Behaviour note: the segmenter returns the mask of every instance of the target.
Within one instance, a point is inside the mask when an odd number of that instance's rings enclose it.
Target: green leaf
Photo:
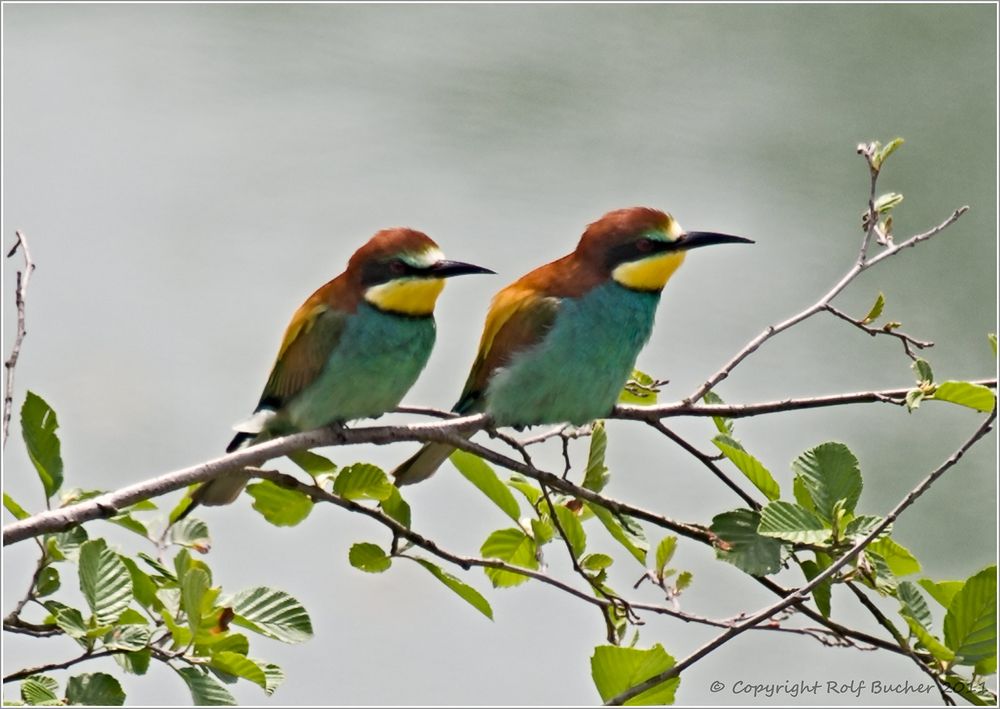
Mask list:
[[[968,679],[952,674],[948,674],[941,678],[943,683],[953,691],[974,706],[997,706],[997,697],[987,689],[984,684],[979,684],[973,685]],[[989,674],[993,673],[985,673],[975,672],[976,675]]]
[[[816,586],[811,593],[819,611],[825,618],[829,618],[831,611],[831,583],[829,579]],[[803,560],[800,565],[808,582],[810,582],[817,576],[825,570],[825,566],[821,567],[820,564],[812,560]]]
[[[535,541],[522,530],[518,528],[509,528],[492,532],[481,547],[481,553],[484,557],[500,559],[510,564],[530,569],[537,569],[538,563],[536,556],[537,548]],[[495,587],[511,587],[526,582],[530,577],[499,569],[485,568],[484,571]]]
[[[551,541],[555,533],[555,529],[552,523],[551,518],[547,515],[543,515],[539,518],[530,518],[530,524],[531,528],[530,532],[537,546],[541,546]]]
[[[115,660],[124,671],[130,674],[143,675],[148,671],[151,659],[151,651],[148,647],[144,649],[130,652],[118,653],[114,655]]]
[[[582,568],[592,571],[598,571],[610,567],[613,563],[612,557],[601,553],[593,553],[587,555],[580,559],[580,564]]]
[[[965,581],[949,580],[936,582],[928,578],[923,578],[918,581],[919,585],[925,589],[929,594],[933,598],[946,609],[949,608],[954,596],[961,590],[964,585]]]
[[[862,490],[863,484],[857,459],[845,444],[834,442],[826,442],[804,453],[792,463],[793,471],[802,478],[802,482],[815,504],[815,511],[826,521],[832,521],[833,510],[837,500],[845,499],[844,510],[853,513]]]
[[[275,664],[266,662],[259,660],[255,660],[265,673],[266,681],[265,692],[268,696],[272,695],[285,679],[285,675],[281,667]]]
[[[266,690],[267,686],[267,678],[263,668],[256,663],[243,655],[228,651],[220,651],[211,655],[208,665],[212,668],[231,675],[249,680]]]
[[[762,511],[758,531],[761,535],[773,537],[794,543],[821,544],[829,540],[832,532],[817,515],[796,504],[783,501],[775,501],[766,506]]]
[[[63,482],[63,464],[60,451],[60,442],[56,432],[58,425],[56,414],[44,399],[32,392],[28,391],[20,412],[22,433],[29,457],[41,480],[47,498],[51,498],[60,488]]]
[[[79,577],[81,590],[98,623],[102,625],[115,622],[133,599],[131,578],[127,568],[116,553],[109,549],[102,538],[84,543],[81,548],[79,562]]]
[[[140,650],[148,646],[152,633],[152,628],[146,625],[128,624],[113,627],[103,639],[104,645],[110,649]]]
[[[995,396],[990,389],[982,385],[961,381],[945,381],[937,385],[933,396],[934,400],[949,402],[983,412],[991,412],[995,405]]]
[[[747,573],[756,576],[763,576],[776,573],[780,568],[781,543],[775,539],[760,535],[757,531],[760,521],[760,514],[747,509],[739,509],[714,516],[710,530],[719,538],[722,544],[716,544],[716,554],[718,558],[732,564]]]
[[[917,358],[913,363],[911,367],[916,375],[918,384],[931,383],[933,382],[933,372],[929,362],[921,358]]]
[[[42,597],[50,595],[59,589],[61,584],[60,577],[57,569],[52,566],[47,566],[40,569],[34,589],[35,597]]]
[[[22,681],[20,689],[20,695],[22,700],[27,704],[34,705],[57,702],[58,698],[56,694],[58,690],[58,682],[53,678],[43,675],[34,675]]]
[[[880,291],[873,305],[867,315],[861,320],[862,324],[869,324],[875,321],[880,316],[883,311],[885,303],[885,299],[884,294]]]
[[[945,644],[955,652],[956,664],[973,665],[996,654],[997,644],[996,622],[997,608],[997,570],[995,565],[986,568],[969,578],[961,590],[954,596],[944,620],[944,634]]]
[[[176,575],[166,567],[161,564],[155,559],[144,552],[140,552],[136,555],[158,574],[170,581],[176,583],[178,579]]]
[[[70,678],[67,683],[66,692],[67,703],[77,705],[110,706],[120,706],[124,704],[125,694],[119,682],[112,676],[101,672],[78,675]]]
[[[216,679],[199,669],[192,667],[185,667],[177,671],[188,686],[191,693],[194,705],[199,706],[222,705],[237,705],[236,700]]]
[[[655,379],[649,375],[637,369],[633,369],[630,377],[619,396],[618,403],[623,404],[642,405],[653,405],[657,403],[658,391]]]
[[[263,480],[246,486],[246,491],[253,499],[252,507],[270,523],[276,526],[295,526],[307,518],[314,506],[313,500],[307,495],[301,491],[281,486],[269,480]]]
[[[521,492],[532,507],[537,506],[543,495],[540,489],[531,483],[525,478],[519,475],[512,475],[507,484],[511,487]]]
[[[614,539],[618,542],[636,558],[639,563],[645,566],[648,547],[642,528],[636,521],[625,515],[616,515],[605,508],[593,503],[586,502],[585,506],[599,519]]]
[[[520,518],[520,508],[510,489],[502,482],[490,466],[476,455],[457,449],[450,456],[451,461],[461,474],[481,491],[509,517],[517,523]]]
[[[237,653],[241,655],[247,655],[249,651],[249,641],[246,635],[229,631],[223,634],[213,635],[203,635],[199,637],[196,647],[200,654],[211,654],[224,651]]]
[[[334,482],[333,492],[342,497],[353,500],[368,499],[382,501],[391,496],[394,486],[383,470],[373,465],[366,463],[357,463],[341,470]]]
[[[171,543],[177,544],[184,547],[193,549],[201,553],[207,553],[211,547],[211,541],[207,525],[202,520],[191,517],[187,517],[171,526],[170,537]]]
[[[607,645],[596,647],[591,660],[591,671],[593,680],[603,702],[605,702],[627,690],[673,667],[676,662],[659,643],[648,650]],[[680,682],[680,677],[675,677],[644,692],[624,703],[625,706],[639,706],[672,704],[676,690]]]
[[[858,541],[872,532],[884,521],[884,517],[869,515],[860,515],[851,520],[845,527],[842,536],[843,539],[853,542]],[[876,539],[882,539],[891,534],[892,526],[890,523],[879,535]]]
[[[106,520],[135,533],[144,538],[150,539],[149,531],[145,524],[141,521],[128,513],[123,513],[112,517]]]
[[[453,575],[446,572],[431,562],[419,557],[408,557],[417,562],[450,589],[488,618],[492,620],[493,616],[492,608],[488,602],[475,588],[466,584]]]
[[[878,151],[873,157],[873,162],[876,166],[876,168],[880,168],[888,157],[899,147],[904,143],[904,139],[898,137],[895,138]]]
[[[292,596],[282,591],[266,587],[255,587],[241,592],[224,604],[232,607],[236,615],[234,623],[286,643],[298,643],[309,639],[313,633],[310,618],[304,607]]]
[[[85,638],[88,630],[86,623],[81,612],[74,608],[64,607],[54,613],[54,623],[69,636],[75,639]]]
[[[677,540],[677,536],[666,536],[661,541],[657,547],[656,552],[656,564],[655,569],[657,576],[662,577],[664,570],[672,558],[676,548]]]
[[[713,416],[712,418],[718,432],[724,436],[732,437],[734,430],[734,424],[733,419],[719,416]],[[722,405],[726,402],[714,391],[710,390],[703,395],[703,403],[710,405]]]
[[[932,623],[932,616],[925,600],[916,585],[909,581],[901,581],[897,587],[897,597],[902,606],[901,615],[912,618],[925,628],[929,630]]]
[[[31,515],[8,494],[9,493],[3,492],[3,506],[18,520],[23,520]]]
[[[572,551],[574,556],[578,558],[584,553],[586,546],[586,535],[582,525],[577,515],[571,510],[564,505],[556,504],[554,507],[559,524]]]
[[[411,510],[409,505],[402,497],[399,489],[394,486],[393,490],[388,497],[381,502],[381,506],[386,515],[405,527],[409,528],[411,524]]]
[[[908,391],[905,396],[905,405],[910,413],[919,407],[926,394],[922,389],[917,388]]]
[[[870,545],[864,552],[864,558],[867,562],[868,570],[862,577],[864,581],[882,595],[895,595],[898,583],[885,558],[872,550]]]
[[[780,498],[780,487],[771,474],[754,456],[745,451],[740,443],[726,435],[718,435],[712,441],[719,449],[768,499],[773,501]]]
[[[591,435],[587,466],[582,484],[584,488],[599,492],[605,487],[609,479],[608,468],[605,463],[607,443],[607,435],[604,421],[597,421],[593,426]]]
[[[880,196],[875,200],[874,205],[875,211],[882,214],[892,210],[902,202],[904,198],[902,194],[894,192],[889,192]]]
[[[804,479],[797,475],[793,477],[793,495],[797,504],[815,513],[816,509],[815,504],[805,484]]]
[[[689,571],[683,571],[678,576],[674,584],[675,593],[679,594],[680,592],[689,587],[693,579],[693,574]]]
[[[868,546],[866,550],[876,553],[885,560],[891,572],[896,576],[904,576],[919,572],[921,568],[919,561],[915,558],[909,550],[888,537],[882,537]]]
[[[369,543],[355,543],[349,551],[349,562],[356,568],[369,573],[381,573],[391,568],[392,560],[377,544]]]
[[[187,618],[188,625],[193,633],[197,634],[201,627],[202,603],[209,588],[211,581],[207,573],[199,568],[191,568],[183,577],[181,583],[181,605]]]
[[[130,558],[119,556],[129,572],[132,584],[133,592],[134,597],[139,604],[146,608],[158,609],[161,605],[159,600],[156,596],[157,586],[150,576],[140,569],[136,563]]]
[[[338,468],[332,461],[325,457],[308,450],[294,452],[287,455],[289,459],[304,471],[313,477],[316,477],[322,474],[334,473]]]
[[[943,662],[950,663],[954,660],[954,652],[944,645],[918,622],[913,618],[909,616],[903,616],[921,646],[928,650],[934,657]]]
[[[996,357],[998,353],[998,338],[996,333],[988,333],[987,337],[991,345],[992,352]]]

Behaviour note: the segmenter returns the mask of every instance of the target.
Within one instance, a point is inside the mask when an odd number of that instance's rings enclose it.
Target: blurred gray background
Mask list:
[[[28,387],[57,409],[68,486],[114,488],[216,456],[256,402],[289,315],[311,291],[341,271],[350,253],[380,227],[406,224],[429,232],[451,257],[488,265],[501,275],[452,281],[438,303],[439,344],[407,403],[449,407],[462,387],[491,294],[527,270],[570,251],[585,225],[610,209],[642,203],[671,211],[686,228],[742,233],[758,244],[697,251],[666,289],[654,334],[639,367],[669,381],[664,400],[683,398],[761,329],[804,308],[836,281],[855,259],[869,178],[855,144],[902,135],[908,142],[891,160],[880,188],[906,194],[895,220],[900,237],[931,227],[963,203],[973,210],[943,235],[866,273],[836,303],[859,317],[884,290],[887,317],[938,345],[926,353],[940,379],[990,376],[997,366],[985,336],[996,328],[996,6],[472,6],[4,5],[3,244],[24,229],[38,265],[28,299],[29,332],[17,373],[17,406]],[[376,524],[324,505],[292,530],[270,527],[243,498],[232,507],[202,512],[215,541],[207,560],[227,592],[262,583],[283,588],[305,602],[317,636],[300,647],[254,639],[252,655],[281,663],[289,678],[271,701],[246,681],[232,688],[242,703],[595,704],[588,659],[605,634],[599,613],[539,584],[494,591],[480,571],[461,574],[490,598],[497,620],[488,622],[417,566],[400,562],[378,577],[350,568],[346,552],[354,541],[389,541]],[[770,416],[737,422],[737,433],[790,493],[790,460],[826,439],[845,441],[859,455],[865,480],[861,512],[883,514],[976,428],[978,413],[927,403],[917,412],[875,405]],[[684,673],[678,703],[939,703],[937,695],[821,696],[812,701],[733,695],[734,682],[926,680],[910,662],[889,653],[824,648],[811,639],[750,631]],[[890,338],[871,339],[841,321],[819,317],[768,343],[718,389],[726,400],[740,402],[910,385],[909,361]],[[896,525],[896,538],[916,553],[931,578],[966,578],[996,555],[996,436],[978,446]],[[703,522],[741,502],[692,459],[646,426],[610,423],[611,495],[683,520]],[[510,522],[449,466],[428,483],[407,490],[416,529],[456,552],[475,554],[488,533]],[[718,618],[757,609],[774,598],[699,544],[681,541],[675,565],[695,572],[681,609]],[[190,703],[184,683],[161,665],[123,681],[131,703]],[[641,647],[659,643],[680,659],[714,634],[713,630],[653,617],[642,630]],[[23,451],[15,418],[5,462],[5,489],[31,510],[41,506],[38,483]],[[4,638],[4,670],[73,656],[72,641]],[[27,542],[4,550],[4,613],[25,588],[36,548]],[[627,590],[642,572],[595,524],[587,524],[592,546],[616,554],[612,583]],[[326,450],[341,465],[364,459],[390,468],[414,446]],[[834,618],[881,633],[847,593],[834,593]],[[14,333],[13,276],[17,262],[4,266],[4,357]],[[706,450],[714,429],[708,420],[677,422],[677,429]],[[144,548],[135,537],[99,522],[89,526],[129,551]],[[556,547],[550,547],[551,572],[572,579]],[[560,464],[557,442],[540,459],[552,469]],[[85,667],[121,674],[113,662]]]

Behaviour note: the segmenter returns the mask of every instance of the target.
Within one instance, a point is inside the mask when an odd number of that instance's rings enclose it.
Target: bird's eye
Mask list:
[[[401,275],[407,273],[407,265],[403,261],[396,259],[398,260],[392,260],[389,264],[389,269],[392,274],[397,275]]]
[[[644,237],[639,239],[636,243],[636,247],[638,251],[644,253],[648,253],[652,251],[654,247],[653,241],[648,238]]]

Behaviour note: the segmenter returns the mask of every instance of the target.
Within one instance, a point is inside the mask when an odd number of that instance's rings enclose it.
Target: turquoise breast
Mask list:
[[[632,291],[612,281],[601,285],[579,298],[563,298],[554,326],[538,345],[516,356],[514,364],[494,373],[488,388],[486,409],[499,425],[524,425],[568,422],[575,425],[582,425],[607,415],[613,407],[634,366],[638,354],[650,337],[660,292]]]
[[[296,430],[306,430],[333,423],[378,416],[396,407],[415,382],[428,360],[435,341],[435,325],[433,317],[411,317],[383,312],[363,302],[346,325],[337,345],[317,381],[293,400],[287,407],[288,423]]]

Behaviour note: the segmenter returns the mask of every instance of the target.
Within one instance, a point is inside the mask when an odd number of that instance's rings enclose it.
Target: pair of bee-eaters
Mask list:
[[[454,411],[459,414],[486,412],[497,426],[569,423],[580,426],[610,413],[650,335],[661,290],[683,261],[687,250],[708,245],[752,241],[727,234],[683,231],[671,215],[648,207],[614,210],[588,226],[573,253],[537,268],[497,293],[488,312],[477,356]],[[241,425],[227,452],[281,435],[383,414],[397,407],[428,361],[435,339],[433,308],[448,276],[494,272],[483,267],[446,260],[433,240],[413,229],[397,228],[378,232],[352,256],[345,271],[311,295],[292,317],[254,415]],[[393,471],[397,485],[416,483],[432,475],[453,450],[448,444],[430,443]],[[230,475],[207,482],[194,493],[194,504],[218,505],[232,502],[243,488],[246,476]]]

